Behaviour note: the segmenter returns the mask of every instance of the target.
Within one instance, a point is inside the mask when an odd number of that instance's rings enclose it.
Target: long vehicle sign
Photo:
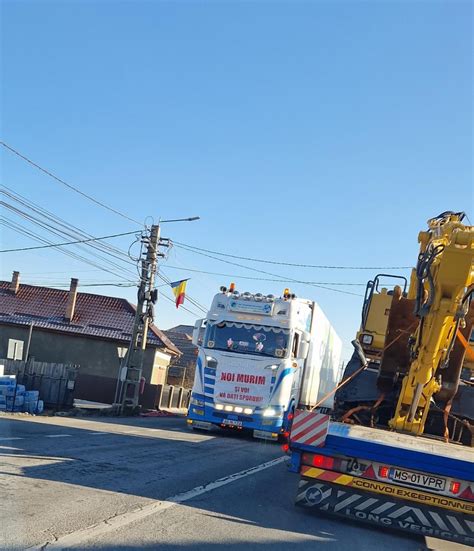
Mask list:
[[[411,501],[435,506],[453,511],[457,511],[473,515],[474,513],[474,503],[451,498],[439,495],[431,494],[408,488],[382,483],[376,480],[370,480],[336,472],[303,465],[300,470],[302,476],[351,487],[366,491],[373,492]]]
[[[473,546],[474,542],[473,524],[468,515],[459,511],[441,509],[427,502],[423,503],[408,502],[404,500],[369,492],[364,489],[337,485],[318,480],[303,478],[300,482],[296,502],[299,506],[312,507],[331,514],[340,515],[384,527],[390,527],[424,536],[430,536],[445,539]]]

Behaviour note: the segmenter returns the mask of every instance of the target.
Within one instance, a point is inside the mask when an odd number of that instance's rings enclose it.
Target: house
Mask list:
[[[126,299],[78,292],[78,279],[72,279],[69,291],[45,287],[20,284],[20,272],[13,272],[12,281],[0,281],[0,358],[11,359],[24,359],[33,358],[38,361],[79,365],[79,375],[76,382],[75,397],[107,403],[113,402],[120,363],[119,349],[129,347],[135,315],[135,308]],[[143,365],[143,375],[147,384],[154,386],[166,383],[168,366],[172,358],[180,355],[180,351],[163,332],[152,325],[149,330]]]
[[[186,388],[192,388],[194,380],[195,368],[197,359],[198,349],[192,342],[193,326],[183,325],[179,325],[163,332],[178,347],[181,352],[181,356],[176,356],[171,359],[170,366],[168,372],[168,384],[183,386]]]

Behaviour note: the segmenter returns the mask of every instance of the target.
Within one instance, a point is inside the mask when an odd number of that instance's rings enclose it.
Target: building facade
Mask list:
[[[39,361],[79,365],[79,375],[75,392],[75,397],[108,403],[112,403],[118,374],[125,348],[129,347],[135,315],[135,308],[126,299],[78,292],[78,279],[72,279],[69,291],[29,285],[20,284],[20,274],[15,271],[11,282],[0,281],[0,358],[26,360],[33,358]],[[154,325],[149,330],[143,365],[143,376],[147,385],[157,385],[166,383],[168,369],[171,359],[180,355],[180,351],[167,336]]]

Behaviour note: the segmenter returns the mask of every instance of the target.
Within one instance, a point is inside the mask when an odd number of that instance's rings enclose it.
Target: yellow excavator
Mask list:
[[[474,303],[471,299],[474,292],[474,227],[463,224],[464,213],[449,211],[429,220],[427,229],[419,234],[420,251],[416,268],[412,271],[409,288],[404,277],[402,285],[395,285],[390,291],[380,283],[396,276],[380,274],[368,283],[364,301],[361,326],[357,338],[369,362],[368,369],[335,394],[339,418],[347,422],[353,422],[386,424],[394,430],[420,435],[424,432],[472,445],[474,414],[474,388],[472,378],[474,363],[474,345],[472,334],[474,315]],[[344,379],[361,367],[359,357],[356,352],[346,368]]]

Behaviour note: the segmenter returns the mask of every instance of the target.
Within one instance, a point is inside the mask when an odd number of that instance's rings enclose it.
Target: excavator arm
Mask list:
[[[419,319],[418,325],[410,340],[410,357],[408,371],[404,378],[394,415],[388,424],[395,430],[406,431],[416,434],[422,434],[432,398],[441,388],[443,370],[447,368],[451,351],[454,345],[458,331],[464,325],[474,287],[474,226],[467,226],[462,223],[464,213],[446,212],[428,221],[428,230],[419,233],[420,251],[417,266],[413,275],[408,296],[414,298],[416,315]]]

